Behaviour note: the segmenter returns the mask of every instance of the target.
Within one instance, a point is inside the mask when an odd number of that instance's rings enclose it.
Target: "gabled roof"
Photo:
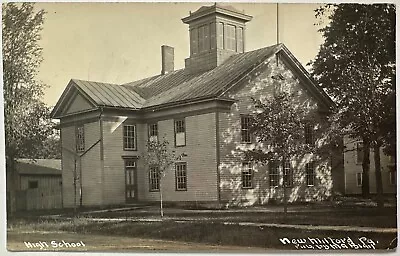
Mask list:
[[[59,159],[38,159],[34,160],[28,159],[18,159],[17,162],[16,167],[19,174],[30,175],[60,175],[61,177],[61,160]]]
[[[60,110],[64,104],[68,97],[69,91],[73,91],[72,87],[79,91],[90,102],[98,107],[107,107],[122,108],[136,110],[154,107],[164,105],[172,105],[204,99],[226,99],[226,93],[237,82],[248,74],[254,69],[260,65],[267,65],[270,59],[277,54],[283,54],[289,61],[291,67],[305,79],[312,94],[327,106],[334,104],[323,90],[317,86],[310,77],[307,72],[297,60],[283,44],[278,44],[252,51],[238,54],[232,56],[222,64],[211,70],[197,73],[193,73],[183,69],[177,70],[164,75],[159,75],[128,83],[120,85],[78,80],[72,79],[60,99],[53,111],[52,115],[56,118],[60,116]]]

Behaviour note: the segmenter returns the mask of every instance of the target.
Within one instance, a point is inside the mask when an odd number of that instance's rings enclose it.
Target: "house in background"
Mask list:
[[[62,208],[62,181],[61,160],[57,159],[38,159],[34,160],[28,159],[17,159],[16,169],[18,174],[17,187],[17,210],[51,209],[58,208]]]
[[[52,117],[60,120],[62,155],[63,207],[73,207],[76,201],[85,206],[120,204],[138,201],[158,201],[160,186],[158,174],[144,163],[143,156],[147,140],[166,137],[175,153],[186,155],[175,163],[174,171],[168,172],[163,179],[163,196],[165,201],[245,205],[260,204],[283,199],[282,182],[286,179],[291,201],[302,200],[323,200],[336,191],[344,194],[343,152],[332,152],[323,156],[310,155],[300,161],[288,161],[283,166],[270,164],[263,166],[244,161],[240,154],[241,150],[250,149],[257,145],[249,131],[250,115],[255,111],[251,98],[270,97],[277,90],[285,89],[291,92],[295,103],[311,112],[315,126],[309,127],[304,135],[304,143],[318,143],[312,138],[324,124],[332,101],[310,78],[307,72],[288,49],[281,43],[245,53],[245,24],[253,18],[231,7],[216,5],[204,6],[181,20],[189,25],[190,55],[185,61],[185,69],[174,70],[174,49],[169,46],[162,46],[161,74],[125,84],[112,84],[72,79],[67,86],[53,110]],[[75,191],[79,198],[74,198]]]
[[[363,168],[362,170],[363,154],[363,146],[362,142],[350,142],[349,139],[346,145],[346,149],[344,155],[345,183],[345,194],[353,195],[362,194],[362,176]],[[385,194],[395,194],[397,190],[396,183],[397,176],[395,158],[385,155],[381,148],[381,168],[383,192]],[[376,188],[375,165],[373,153],[371,149],[370,156],[370,165],[369,180],[370,194],[377,194]]]

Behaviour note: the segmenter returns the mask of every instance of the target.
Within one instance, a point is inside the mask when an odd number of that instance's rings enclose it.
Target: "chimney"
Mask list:
[[[161,46],[162,67],[161,74],[163,75],[171,72],[174,71],[174,48],[170,46],[164,45]]]

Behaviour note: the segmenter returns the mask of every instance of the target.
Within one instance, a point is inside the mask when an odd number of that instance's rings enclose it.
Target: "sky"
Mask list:
[[[214,3],[36,3],[36,8],[46,11],[40,44],[43,48],[43,61],[39,70],[38,79],[48,85],[43,100],[48,106],[54,106],[71,78],[86,80],[120,84],[159,74],[161,69],[161,45],[169,45],[175,48],[175,69],[184,68],[184,59],[189,57],[189,37],[188,26],[182,22],[181,18],[188,16],[190,11],[195,11],[203,5],[210,5]],[[314,15],[314,11],[320,4],[281,4],[279,6],[279,42],[284,43],[304,66],[317,55],[320,46],[323,42],[321,34],[317,31],[319,27],[314,25],[317,21]],[[250,51],[277,43],[277,5],[269,3],[225,3],[254,17],[247,24],[245,34],[245,50]]]

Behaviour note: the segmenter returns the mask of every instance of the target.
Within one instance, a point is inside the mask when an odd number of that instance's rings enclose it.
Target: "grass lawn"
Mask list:
[[[202,218],[216,222],[229,221],[254,222],[267,223],[303,224],[308,225],[332,225],[351,226],[393,228],[397,227],[396,208],[392,207],[387,207],[383,209],[378,209],[374,207],[348,207],[346,208],[336,209],[324,212],[313,211],[295,212],[291,212],[285,217],[282,212],[227,212],[223,210],[210,213],[209,211],[173,211],[173,209],[165,209],[166,218],[180,219],[181,218]],[[153,208],[153,210],[139,210],[95,213],[85,214],[79,215],[85,217],[116,218],[159,218],[159,214],[157,208]]]

